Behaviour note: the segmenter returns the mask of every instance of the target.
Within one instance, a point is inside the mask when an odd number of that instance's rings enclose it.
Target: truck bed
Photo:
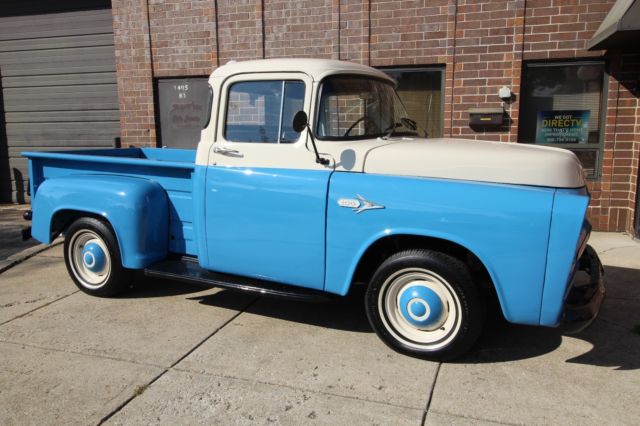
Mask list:
[[[34,201],[39,187],[46,179],[72,175],[116,175],[137,177],[152,180],[159,183],[167,193],[169,201],[169,251],[173,253],[193,255],[197,255],[196,243],[194,239],[193,220],[193,175],[195,168],[195,150],[151,148],[128,148],[124,149],[105,149],[56,152],[26,152],[21,154],[29,159],[30,175],[30,193]]]

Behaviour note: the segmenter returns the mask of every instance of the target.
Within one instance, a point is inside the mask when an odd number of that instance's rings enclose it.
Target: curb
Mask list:
[[[42,252],[51,248],[59,245],[63,243],[63,238],[58,238],[49,244],[41,244],[37,246],[28,248],[10,256],[6,259],[0,261],[0,273],[2,273],[21,263],[30,258]]]

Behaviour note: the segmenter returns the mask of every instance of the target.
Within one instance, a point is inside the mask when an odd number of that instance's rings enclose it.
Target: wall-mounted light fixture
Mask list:
[[[510,102],[512,98],[512,93],[511,89],[506,86],[502,86],[499,90],[498,92],[498,96],[502,99],[503,102]]]

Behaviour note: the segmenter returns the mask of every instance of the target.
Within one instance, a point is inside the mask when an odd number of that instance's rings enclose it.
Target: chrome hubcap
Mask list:
[[[460,327],[460,301],[452,287],[444,278],[429,270],[418,268],[411,268],[398,271],[389,277],[383,284],[379,294],[378,307],[382,320],[389,332],[406,345],[419,349],[437,349],[447,344],[454,339]]]
[[[73,235],[70,243],[68,256],[70,260],[72,270],[82,285],[90,289],[97,289],[103,286],[109,278],[111,271],[111,261],[107,247],[103,240],[94,232],[87,230],[82,230]]]

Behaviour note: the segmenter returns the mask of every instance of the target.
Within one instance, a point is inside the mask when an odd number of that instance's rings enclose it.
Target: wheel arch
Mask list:
[[[451,238],[408,232],[400,232],[396,233],[386,233],[373,239],[365,245],[352,268],[348,281],[349,288],[356,283],[368,283],[378,267],[386,258],[402,250],[417,249],[429,249],[439,251],[450,255],[462,261],[470,270],[474,283],[480,287],[500,308],[504,315],[505,311],[499,283],[489,264],[475,251],[470,249],[467,245]]]
[[[114,229],[108,218],[102,215],[98,212],[86,210],[81,210],[69,208],[61,208],[54,211],[51,216],[49,228],[50,237],[51,241],[66,231],[72,223],[81,218],[86,217],[90,217],[101,221],[107,225],[115,233]]]

